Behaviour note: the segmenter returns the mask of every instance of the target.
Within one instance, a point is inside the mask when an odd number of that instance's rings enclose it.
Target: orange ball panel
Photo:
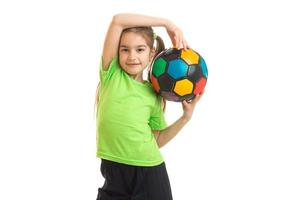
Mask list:
[[[174,90],[178,95],[183,96],[189,94],[191,94],[193,90],[193,83],[186,79],[182,80],[176,82]]]
[[[199,60],[199,56],[194,51],[190,49],[186,49],[188,50],[182,50],[181,57],[184,61],[185,61],[190,65],[194,64],[198,64]]]
[[[152,84],[152,85],[155,91],[158,92],[159,92],[160,88],[158,81],[154,76],[152,76],[150,77]]]

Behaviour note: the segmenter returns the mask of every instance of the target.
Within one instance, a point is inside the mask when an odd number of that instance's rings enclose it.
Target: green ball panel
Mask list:
[[[167,62],[162,58],[160,58],[156,60],[153,65],[152,72],[155,77],[159,77],[161,75],[165,72]]]

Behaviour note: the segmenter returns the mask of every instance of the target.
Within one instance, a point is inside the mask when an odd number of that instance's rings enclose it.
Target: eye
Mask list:
[[[146,49],[142,48],[139,48],[138,47],[137,52],[142,52]]]
[[[129,50],[125,48],[123,48],[122,47],[121,52],[128,52]]]

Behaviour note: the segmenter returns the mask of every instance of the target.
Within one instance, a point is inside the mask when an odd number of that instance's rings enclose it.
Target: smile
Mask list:
[[[131,66],[137,66],[141,64],[137,63],[129,63],[126,65]]]

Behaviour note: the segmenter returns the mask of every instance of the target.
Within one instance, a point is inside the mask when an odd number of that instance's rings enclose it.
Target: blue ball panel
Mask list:
[[[203,75],[207,78],[208,74],[207,67],[205,62],[203,58],[201,58],[200,63],[202,70]]]
[[[175,59],[175,60],[170,61],[168,68],[168,74],[175,79],[181,78],[186,76],[187,74],[188,66],[183,60],[179,59]]]

